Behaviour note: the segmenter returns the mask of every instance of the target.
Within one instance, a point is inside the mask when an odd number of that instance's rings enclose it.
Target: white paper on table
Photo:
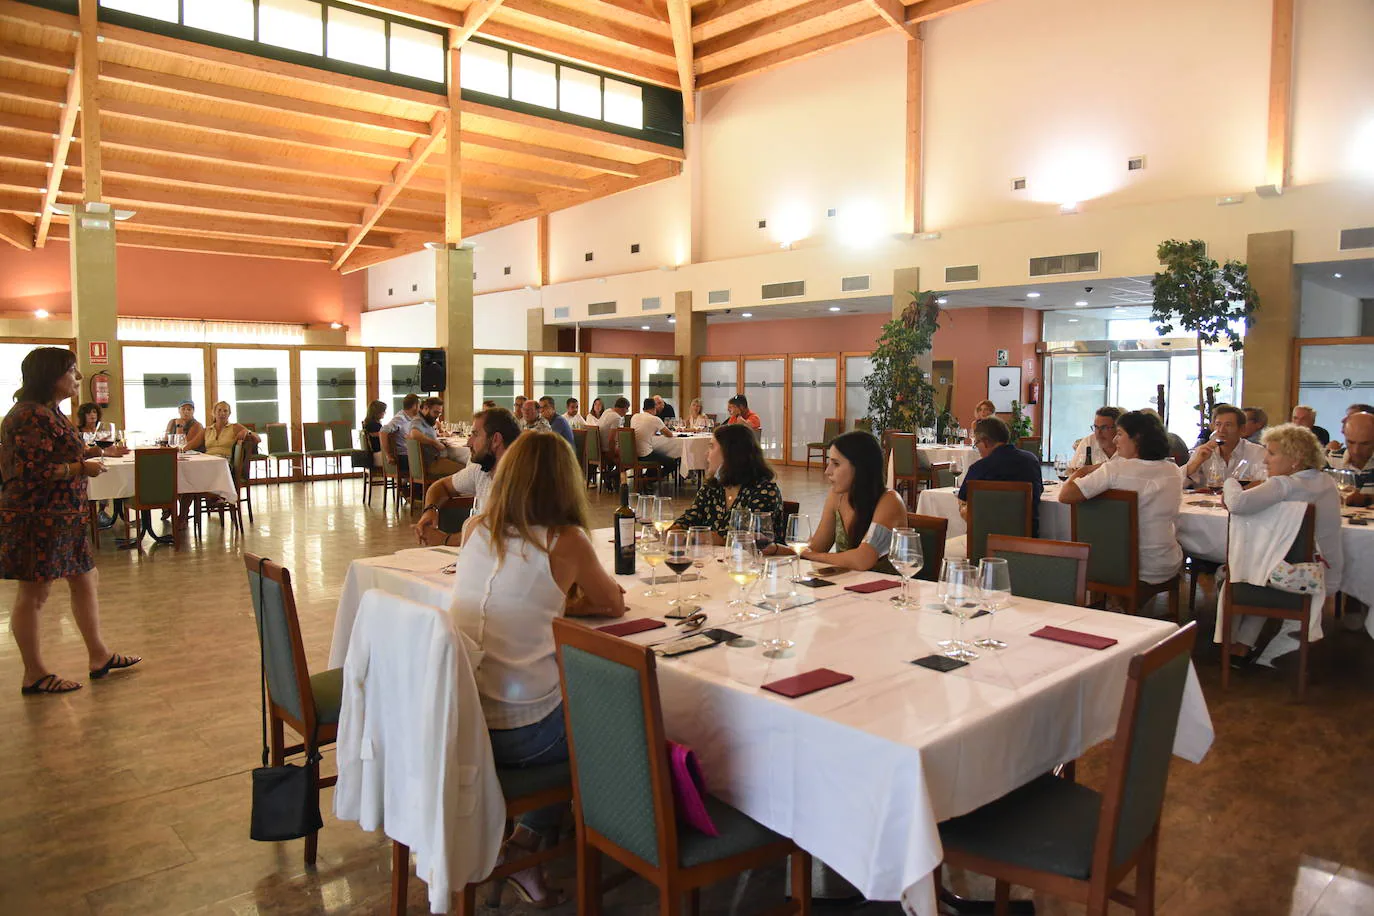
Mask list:
[[[438,572],[453,563],[455,554],[442,548],[411,548],[398,551],[390,556],[373,560],[372,565],[388,569],[426,574]]]

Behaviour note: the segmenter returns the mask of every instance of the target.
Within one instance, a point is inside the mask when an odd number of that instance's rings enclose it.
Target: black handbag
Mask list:
[[[260,652],[260,671],[262,706],[262,766],[252,771],[252,796],[250,838],[257,841],[276,842],[303,838],[320,830],[323,824],[319,806],[316,766],[321,758],[317,752],[311,752],[304,766],[294,765],[268,766],[269,754],[267,732],[267,687],[262,618],[265,614],[264,573],[265,558],[259,564],[259,603],[257,617]]]

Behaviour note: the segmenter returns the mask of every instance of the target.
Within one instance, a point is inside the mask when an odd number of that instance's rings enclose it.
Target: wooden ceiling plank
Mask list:
[[[723,0],[708,7],[700,7],[694,11],[693,40],[698,43],[779,14],[798,5],[801,0]]]
[[[669,88],[678,89],[676,70],[628,56],[600,50],[587,45],[525,29],[493,18],[482,27],[481,34],[580,62]]]
[[[474,223],[469,232],[480,233],[535,217],[680,174],[682,163],[672,159],[660,159],[646,164],[641,175],[635,178],[610,175],[600,176],[589,181],[590,189],[586,192],[560,190],[542,193],[534,204],[493,206],[488,220]]]
[[[714,56],[786,29],[803,27],[830,14],[855,4],[856,0],[810,0],[797,7],[764,19],[755,21],[713,38],[700,41],[696,48],[697,58],[704,61]],[[822,34],[824,24],[817,26],[813,34]]]
[[[532,193],[489,187],[484,187],[473,181],[466,181],[463,186],[462,193],[464,200],[472,199],[494,204],[511,204],[521,206],[535,206],[538,202],[538,196]]]
[[[988,0],[920,0],[905,6],[906,15],[905,22],[909,25],[913,25],[945,15],[960,9],[972,7],[990,1]]]
[[[38,205],[40,201],[41,191],[35,190],[0,192],[0,212],[19,214],[36,218]],[[32,230],[29,235],[32,239]]]
[[[492,136],[476,134],[464,130],[462,137],[462,147],[479,147],[515,153],[628,177],[637,177],[639,173],[636,165],[608,158],[600,157]]]
[[[843,46],[868,37],[886,28],[885,24],[877,19],[863,21],[795,44],[704,73],[698,79],[698,84],[701,89],[719,87],[749,76],[758,74],[808,58],[824,51]]]
[[[169,170],[165,164],[144,162],[107,154],[103,163],[106,176],[126,176],[151,180],[160,184],[197,187],[214,187],[231,191],[267,194],[286,199],[299,199],[357,205],[360,209],[372,201],[372,194],[361,188],[355,190],[318,181],[279,179],[264,175],[258,175],[220,169],[205,165],[182,164],[174,170]]]
[[[0,81],[0,96],[22,100],[60,105],[65,101],[65,91],[64,87],[50,85],[12,78],[6,78]]]
[[[910,40],[917,39],[916,25],[907,25],[906,20],[906,9],[899,0],[865,0],[887,25],[897,30]]]
[[[70,73],[73,68],[73,56],[68,53],[6,41],[0,41],[0,60],[16,63],[61,73]]]
[[[75,36],[78,31],[78,21],[75,15],[33,6],[16,0],[0,0],[0,19],[62,29]]]
[[[486,25],[491,15],[502,5],[502,0],[473,0],[465,12],[462,26],[450,32],[450,46],[460,46]]]
[[[504,21],[517,19],[539,30],[539,23],[549,23],[605,41],[625,46],[628,51],[655,54],[671,59],[675,57],[674,44],[671,38],[658,33],[631,28],[592,13],[593,5],[584,3],[576,9],[543,0],[505,0],[497,15]]]
[[[10,112],[0,111],[0,127],[13,130],[50,136],[56,136],[57,132],[53,122],[47,119],[27,116]]]
[[[68,81],[66,101],[59,121],[58,132],[54,139],[46,187],[40,209],[39,219],[35,233],[35,245],[40,248],[45,246],[52,218],[52,206],[56,201],[65,169],[81,103],[83,83],[81,72],[82,56],[78,53],[73,59],[73,65]]]
[[[7,135],[0,134],[0,159],[7,159],[41,163],[46,167],[51,150],[50,139],[29,134]]]
[[[422,249],[427,242],[441,242],[441,233],[437,232],[409,233],[393,237],[391,251],[375,250],[357,253],[339,270],[346,275]]]
[[[394,168],[391,182],[379,189],[376,203],[365,211],[360,225],[350,230],[346,242],[334,258],[331,266],[337,270],[359,245],[363,238],[379,221],[390,205],[433,152],[445,135],[449,122],[448,113],[442,112],[435,116],[429,137],[415,142],[407,159]]]
[[[322,262],[329,261],[329,254],[326,249],[302,246],[276,245],[200,237],[193,237],[180,233],[139,232],[120,227],[115,234],[116,245],[136,247],[242,256]],[[70,238],[67,225],[54,226],[53,238],[66,240]]]
[[[1289,185],[1292,136],[1293,37],[1295,0],[1272,0],[1271,48],[1268,93],[1266,165],[1266,183],[1280,189]]]
[[[34,232],[34,227],[26,221],[13,213],[0,213],[0,239],[22,250],[31,250],[35,247]]]
[[[147,228],[156,228],[291,241],[297,243],[314,243],[328,246],[342,244],[346,238],[346,230],[280,221],[215,215],[198,214],[181,211],[146,208],[138,211],[134,218],[120,227],[137,231]]]
[[[336,105],[311,101],[148,70],[107,62],[101,68],[100,77],[105,80],[216,101],[227,102],[278,112],[287,112],[354,125],[358,124],[419,137],[428,135],[427,122],[368,112]]]
[[[545,118],[465,100],[462,104],[463,116],[475,116],[593,143],[648,154],[654,157],[681,160],[686,156],[682,149]]]
[[[514,167],[481,160],[468,159],[463,161],[463,169],[466,174],[491,176],[553,187],[584,191],[588,189],[588,184],[585,180],[539,171]]]
[[[688,0],[667,0],[671,31],[676,60],[683,103],[684,121],[689,124],[695,122],[695,89],[694,50],[691,34],[691,9]]]

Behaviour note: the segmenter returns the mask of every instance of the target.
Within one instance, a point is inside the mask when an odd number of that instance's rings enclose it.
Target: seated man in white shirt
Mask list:
[[[603,413],[601,417],[595,421],[598,427],[603,457],[613,463],[615,458],[618,444],[617,431],[625,425],[625,418],[630,410],[630,403],[627,398],[621,397],[616,399],[613,405]]]
[[[447,536],[461,533],[461,519],[446,532],[439,529],[440,510],[456,496],[475,496],[478,511],[490,492],[496,466],[507,449],[521,433],[512,414],[502,407],[481,410],[473,417],[473,430],[468,442],[472,459],[466,467],[433,483],[426,492],[424,508],[414,529],[418,541],[423,545],[444,544]]]
[[[391,456],[404,466],[406,462],[406,450],[403,440],[407,437],[412,421],[418,416],[422,399],[419,395],[412,393],[406,395],[402,402],[402,407],[382,428],[381,432],[387,433],[386,440]]]
[[[1194,449],[1191,457],[1184,467],[1185,473],[1194,486],[1201,487],[1218,486],[1237,469],[1242,461],[1248,462],[1247,479],[1257,478],[1265,465],[1266,451],[1264,447],[1243,438],[1241,432],[1247,420],[1243,409],[1230,405],[1222,404],[1215,407],[1212,414],[1212,437]],[[1220,480],[1209,481],[1208,469],[1217,454],[1224,467],[1220,474]]]
[[[1071,471],[1112,460],[1116,454],[1116,421],[1123,412],[1120,408],[1111,406],[1102,406],[1095,413],[1092,426],[1092,433],[1075,443],[1073,455],[1067,468]]]
[[[644,398],[642,409],[631,418],[631,428],[634,432],[637,454],[640,460],[666,462],[672,460],[672,456],[664,450],[661,441],[655,442],[657,437],[672,438],[673,434],[667,428],[657,414],[658,408],[654,397]]]
[[[566,402],[566,411],[563,415],[573,429],[580,429],[586,426],[587,422],[581,414],[578,399],[569,397]]]

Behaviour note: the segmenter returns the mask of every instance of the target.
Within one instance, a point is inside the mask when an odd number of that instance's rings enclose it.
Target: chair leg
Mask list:
[[[390,916],[403,916],[407,909],[408,883],[410,866],[409,859],[409,847],[393,840],[392,849],[392,871],[390,905]]]
[[[1302,620],[1300,630],[1300,639],[1297,695],[1299,702],[1303,701],[1305,697],[1308,675],[1309,640],[1308,635],[1309,624],[1307,620]]]
[[[663,885],[659,889],[660,904],[659,909],[660,916],[682,916],[684,909],[681,894],[669,890],[667,886]]]
[[[700,888],[694,888],[687,894],[687,910],[690,916],[699,916],[700,908]]]
[[[284,725],[283,720],[271,715],[269,733],[269,759],[272,766],[281,766],[284,762]]]
[[[458,901],[457,906],[457,916],[475,916],[476,912],[476,895],[477,885],[469,883],[457,894]]]
[[[1010,910],[1010,883],[1000,879],[995,880],[995,891],[994,910],[995,916],[1009,916]]]
[[[579,839],[576,862],[577,874],[577,916],[599,916],[601,909],[601,855],[600,851],[583,842]]]
[[[810,854],[803,850],[799,849],[791,854],[791,881],[790,894],[800,916],[807,916],[810,912],[812,876],[812,860]]]
[[[1217,612],[1221,619],[1220,627],[1222,635],[1221,650],[1221,684],[1223,691],[1229,687],[1230,673],[1230,664],[1232,641],[1232,632],[1230,616],[1229,612],[1222,607],[1222,591],[1218,589],[1218,608]]]
[[[1136,916],[1153,916],[1155,907],[1155,893],[1158,835],[1158,825],[1145,843],[1136,867],[1135,910]]]
[[[1176,578],[1171,585],[1168,594],[1168,608],[1171,618],[1177,620],[1181,627],[1184,623],[1181,611],[1181,581]]]

